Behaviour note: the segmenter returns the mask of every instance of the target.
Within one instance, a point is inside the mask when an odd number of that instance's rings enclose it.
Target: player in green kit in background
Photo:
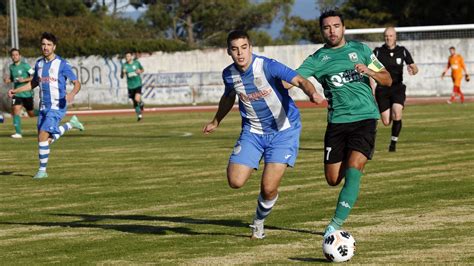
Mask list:
[[[25,62],[21,61],[21,55],[19,49],[13,48],[10,51],[10,55],[13,63],[9,67],[10,76],[4,79],[4,83],[13,83],[14,89],[18,88],[24,85],[32,80],[32,75],[34,74],[34,70]],[[12,108],[13,124],[15,128],[15,133],[10,137],[18,139],[22,137],[21,116],[22,107],[24,107],[29,117],[34,117],[35,115],[34,105],[33,98],[34,94],[33,90],[17,93],[12,100]],[[37,115],[37,109],[36,112]]]
[[[313,76],[322,86],[328,102],[328,123],[325,135],[324,156],[326,182],[331,186],[336,186],[345,178],[344,184],[339,196],[334,216],[326,228],[324,233],[325,237],[334,231],[339,229],[347,218],[357,199],[363,169],[368,160],[372,157],[374,151],[377,121],[380,117],[379,111],[370,86],[370,78],[374,79],[379,85],[390,86],[392,81],[389,73],[379,61],[368,46],[358,42],[345,40],[344,33],[345,29],[343,17],[338,11],[330,10],[322,14],[319,19],[321,31],[326,45],[307,58],[297,70],[300,75],[306,78]]]
[[[144,72],[144,69],[140,63],[137,59],[133,59],[133,56],[131,52],[127,52],[125,55],[126,62],[122,65],[121,78],[127,77],[127,81],[128,95],[131,100],[132,98],[134,108],[137,115],[137,121],[140,121],[142,118],[142,113],[144,108],[144,104],[141,98],[142,82],[140,74]]]

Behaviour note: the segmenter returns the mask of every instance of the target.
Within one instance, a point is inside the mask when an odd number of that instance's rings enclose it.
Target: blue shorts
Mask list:
[[[45,131],[50,133],[51,134],[60,134],[59,126],[62,119],[65,115],[66,114],[66,110],[51,110],[45,109],[47,110],[40,110],[38,117],[37,127],[38,131]]]
[[[295,163],[298,154],[301,126],[294,128],[290,128],[280,132],[268,134],[257,134],[246,131],[242,131],[240,136],[235,145],[232,153],[230,157],[229,162],[248,166],[257,170],[260,161],[263,157],[265,163],[281,163],[293,167]]]

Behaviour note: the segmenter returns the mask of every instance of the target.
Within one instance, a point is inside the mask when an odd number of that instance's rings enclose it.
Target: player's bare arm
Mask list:
[[[366,75],[369,77],[374,79],[379,85],[388,87],[392,85],[392,80],[389,72],[385,69],[381,69],[381,70],[377,72],[368,68],[369,67],[363,64],[355,64],[355,69],[358,73]]]
[[[229,112],[232,108],[235,102],[236,96],[235,91],[227,96],[223,95],[220,100],[219,104],[218,109],[215,116],[212,121],[205,125],[203,129],[203,133],[205,134],[209,134],[213,132],[219,125],[220,123],[223,119]]]
[[[20,87],[15,89],[9,90],[8,95],[9,97],[13,97],[16,94],[22,92],[31,90],[37,86],[39,85],[37,81],[32,79],[31,81]]]
[[[66,99],[68,103],[72,103],[76,94],[80,91],[81,87],[81,85],[79,81],[78,80],[74,80],[73,82],[74,86],[73,90],[66,95]]]
[[[299,75],[296,75],[291,81],[291,85],[301,88],[305,94],[309,97],[310,101],[314,103],[319,104],[323,103],[324,99],[316,90],[313,84],[308,80]]]

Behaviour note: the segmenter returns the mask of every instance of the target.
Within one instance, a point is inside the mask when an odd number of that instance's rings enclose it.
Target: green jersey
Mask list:
[[[18,79],[21,78],[25,79],[33,75],[34,74],[34,70],[30,67],[30,65],[24,62],[20,61],[18,65],[14,63],[9,66],[10,74],[10,80],[14,83],[14,87],[15,89],[20,87],[28,83],[29,82],[19,82]],[[27,91],[15,94],[15,97],[28,98],[33,96],[34,95],[33,90],[29,90],[31,91]]]
[[[317,50],[313,55],[309,56],[297,70],[300,75],[306,78],[313,76],[322,86],[324,90],[324,94],[328,101],[328,122],[333,123],[346,123],[359,121],[367,119],[379,119],[380,115],[370,84],[369,77],[360,74],[356,71],[354,66],[359,63],[366,65],[372,70],[377,72],[385,68],[377,59],[368,46],[359,42],[349,41],[342,47],[333,49],[324,47]]]
[[[140,75],[135,71],[138,69],[144,70],[142,66],[138,60],[133,60],[130,64],[126,62],[126,63],[123,64],[122,69],[122,73],[125,72],[127,77],[127,85],[128,89],[135,89],[141,86],[142,86],[142,81]]]

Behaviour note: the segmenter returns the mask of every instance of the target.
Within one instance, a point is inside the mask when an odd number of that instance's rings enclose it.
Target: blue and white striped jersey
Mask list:
[[[35,65],[35,69],[34,78],[38,80],[40,91],[40,109],[43,110],[47,109],[60,110],[66,110],[66,84],[67,80],[73,81],[78,79],[74,73],[70,64],[64,59],[56,55],[54,59],[48,62],[44,57],[38,60]]]
[[[289,82],[298,74],[295,71],[280,63],[275,60],[253,54],[251,66],[244,72],[239,71],[235,64],[231,64],[223,70],[223,78],[225,86],[225,96],[235,92],[239,99],[239,108],[242,118],[242,130],[248,130],[253,133],[262,134],[274,133],[280,131],[293,127],[299,126],[300,122],[300,115],[298,109],[289,95],[289,91],[283,87],[282,80]]]

